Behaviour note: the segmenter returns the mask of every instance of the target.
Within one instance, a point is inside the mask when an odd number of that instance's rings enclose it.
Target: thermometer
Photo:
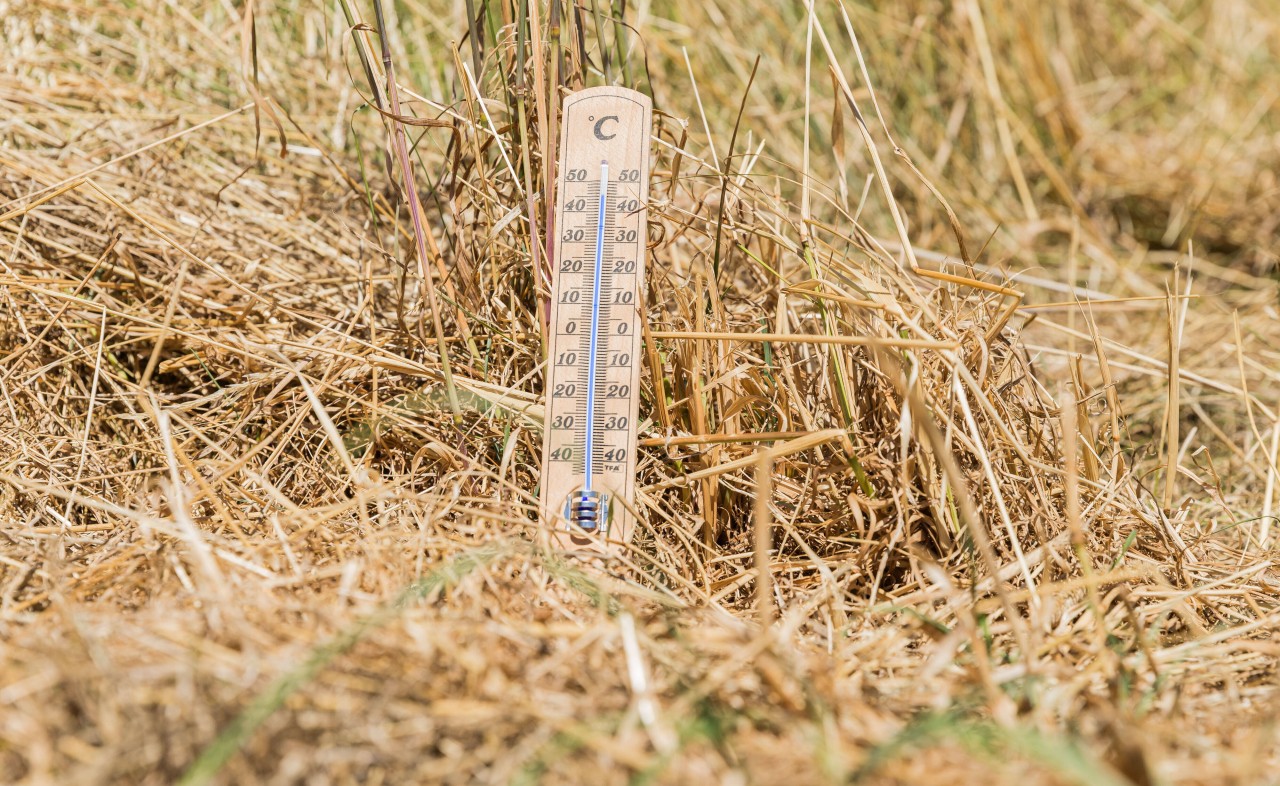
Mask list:
[[[552,290],[541,491],[541,518],[556,531],[559,545],[604,554],[629,538],[634,524],[639,378],[643,308],[651,120],[651,100],[629,88],[599,87],[581,91],[565,99],[560,142]]]

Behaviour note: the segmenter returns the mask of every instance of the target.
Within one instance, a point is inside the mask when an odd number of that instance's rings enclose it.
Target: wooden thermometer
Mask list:
[[[635,91],[611,86],[583,90],[565,99],[560,143],[554,253],[541,491],[541,517],[554,531],[559,546],[606,554],[629,539],[634,524],[641,341],[644,293],[651,116],[651,99]]]

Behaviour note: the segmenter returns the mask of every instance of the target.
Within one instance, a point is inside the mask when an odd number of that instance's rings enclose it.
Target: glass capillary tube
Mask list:
[[[592,294],[591,298],[592,312],[590,330],[586,400],[584,462],[584,491],[588,492],[592,490],[595,393],[598,357],[597,353],[600,311],[600,291],[602,274],[608,175],[608,161],[602,160],[601,168]]]

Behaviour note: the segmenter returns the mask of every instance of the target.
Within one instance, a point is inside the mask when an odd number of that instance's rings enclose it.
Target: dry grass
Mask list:
[[[0,754],[0,781],[18,783],[828,783],[1191,784],[1267,782],[1276,768],[1277,486],[1280,338],[1277,310],[1280,12],[1270,0],[1023,4],[916,0],[877,10],[822,2],[811,23],[804,3],[627,3],[625,29],[595,2],[556,12],[516,2],[402,2],[388,9],[403,112],[445,122],[407,127],[429,236],[419,252],[379,102],[378,43],[329,3],[299,2],[201,3],[0,2],[7,57],[0,73]],[[546,551],[531,516],[538,483],[546,201],[558,85],[600,84],[602,71],[653,93],[658,113],[642,429],[641,528],[629,558],[602,571]],[[723,332],[776,334],[771,341],[718,339]],[[446,392],[442,342],[457,394]]]

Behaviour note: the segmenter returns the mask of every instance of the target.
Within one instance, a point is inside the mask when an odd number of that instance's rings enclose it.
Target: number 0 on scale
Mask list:
[[[630,537],[634,522],[638,404],[647,224],[651,103],[647,96],[626,88],[602,87],[580,91],[565,100],[560,145],[547,380],[540,517],[555,529],[560,546],[604,553]]]

